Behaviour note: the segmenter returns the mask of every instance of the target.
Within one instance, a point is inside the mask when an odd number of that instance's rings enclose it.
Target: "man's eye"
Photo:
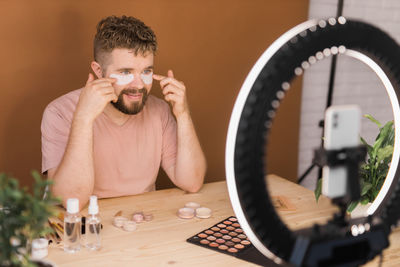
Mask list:
[[[129,75],[130,73],[130,71],[126,70],[122,71],[120,73],[125,75]]]
[[[149,70],[145,70],[144,69],[143,74],[147,75],[152,73],[152,70],[148,69]]]

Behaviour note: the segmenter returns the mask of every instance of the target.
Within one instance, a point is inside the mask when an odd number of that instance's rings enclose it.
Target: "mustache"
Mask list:
[[[141,88],[143,89],[124,89],[119,93],[122,94],[136,94],[140,93],[145,94],[145,92],[147,92],[145,88]]]

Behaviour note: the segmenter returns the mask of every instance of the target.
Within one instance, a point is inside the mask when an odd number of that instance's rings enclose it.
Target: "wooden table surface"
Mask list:
[[[77,253],[73,254],[65,253],[61,246],[50,246],[47,260],[61,266],[183,266],[257,266],[240,259],[186,242],[186,239],[228,217],[234,215],[230,202],[225,181],[205,184],[198,193],[188,194],[177,188],[156,191],[134,196],[99,200],[100,213],[104,227],[101,233],[102,237],[102,248],[98,251],[91,251],[83,248]],[[269,175],[267,180],[271,196],[285,196],[294,207],[294,210],[282,210],[278,211],[283,221],[292,229],[304,228],[316,223],[325,223],[336,209],[331,205],[329,200],[322,197],[317,205],[312,191],[274,175]],[[129,216],[136,211],[142,211],[146,213],[152,213],[154,217],[152,221],[139,224],[137,230],[133,232],[127,232],[112,225],[112,219],[115,213],[121,210],[124,216]],[[197,202],[203,206],[211,208],[213,212],[211,218],[205,219],[194,218],[187,220],[176,217],[177,210],[188,202]],[[396,231],[390,236],[391,247],[384,251],[383,266],[400,266],[400,231]],[[378,266],[378,259],[376,259],[365,266]],[[82,214],[86,215],[86,210],[82,210]]]

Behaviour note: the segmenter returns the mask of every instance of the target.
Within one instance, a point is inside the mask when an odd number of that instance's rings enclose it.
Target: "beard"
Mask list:
[[[143,108],[148,97],[148,93],[146,89],[142,88],[143,89],[125,89],[120,92],[117,102],[111,102],[111,103],[116,109],[125,114],[131,115],[135,115],[139,113]],[[140,101],[135,102],[131,103],[128,105],[124,103],[123,95],[126,94],[138,94],[141,93],[142,95],[142,100]]]

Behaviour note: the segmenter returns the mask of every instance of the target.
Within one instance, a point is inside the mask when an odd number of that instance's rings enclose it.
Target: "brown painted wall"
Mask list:
[[[0,4],[0,54],[1,64],[0,79],[1,83],[0,94],[1,103],[0,122],[0,171],[14,174],[25,184],[30,184],[32,180],[29,173],[31,169],[40,169],[41,164],[40,123],[43,110],[51,100],[71,90],[82,87],[86,80],[92,55],[92,42],[97,22],[104,16],[125,14],[138,17],[153,28],[159,39],[159,50],[155,64],[156,72],[165,74],[168,68],[173,69],[176,77],[184,81],[188,89],[188,99],[195,124],[208,161],[207,182],[224,179],[224,153],[227,128],[234,101],[247,74],[261,53],[278,37],[284,32],[307,18],[308,0],[201,0],[174,0],[170,1],[154,0],[141,1],[127,0],[100,1],[96,0],[79,1],[63,0],[28,0],[24,1],[2,0]],[[300,82],[279,111],[270,147],[269,172],[278,173],[291,179],[295,178],[297,165],[298,114],[300,102]],[[168,186],[168,180],[162,176],[158,184],[162,187]],[[160,89],[156,84],[151,91],[160,97]]]

